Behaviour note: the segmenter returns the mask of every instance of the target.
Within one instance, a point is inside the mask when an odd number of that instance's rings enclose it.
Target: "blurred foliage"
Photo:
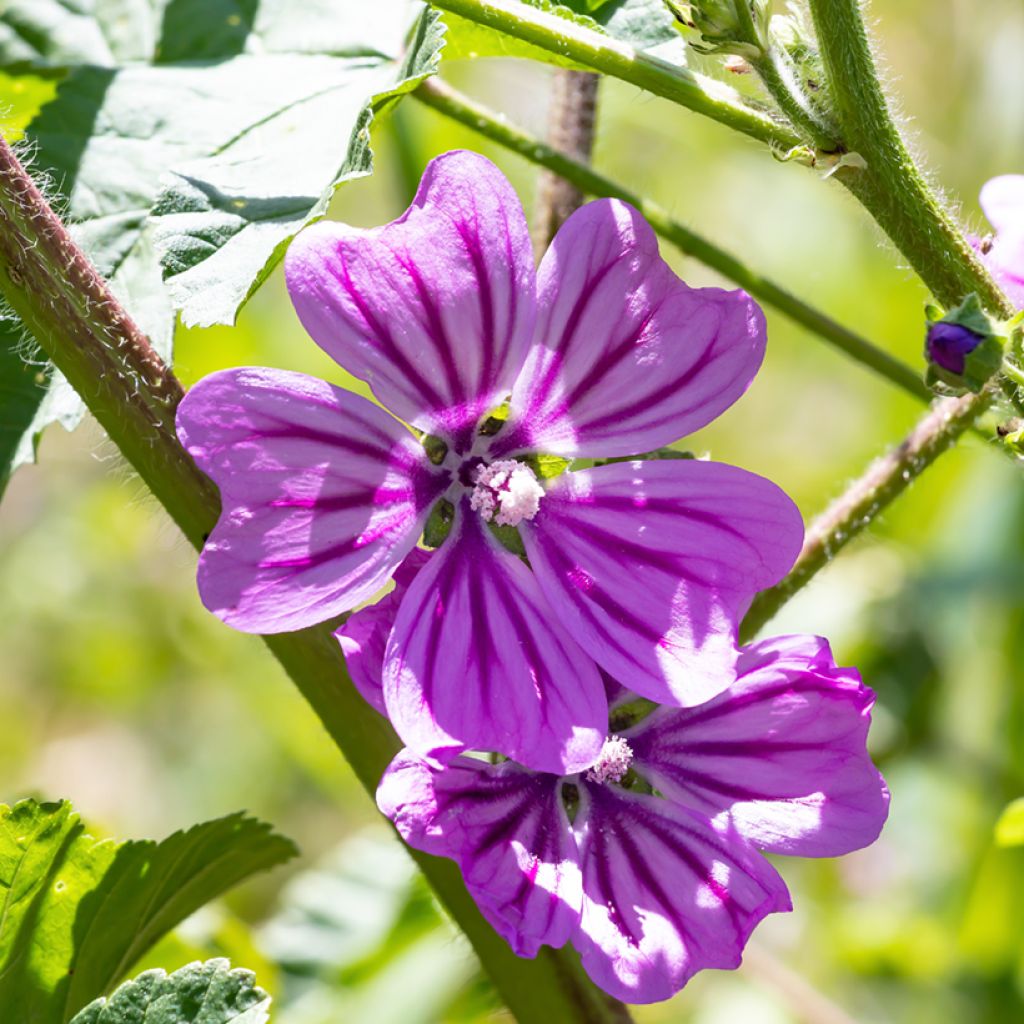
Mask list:
[[[41,793],[70,797],[89,819],[122,834],[155,834],[245,806],[300,842],[304,855],[291,882],[284,871],[260,878],[189,921],[140,965],[172,968],[222,954],[255,969],[283,1024],[321,1024],[321,1020],[381,1020],[392,999],[404,1022],[501,1020],[468,952],[395,850],[367,853],[365,829],[376,814],[309,711],[258,642],[229,630],[203,611],[193,588],[195,558],[94,427],[70,436],[53,429],[43,438],[41,465],[17,474],[0,509],[0,792],[5,800]],[[834,1019],[899,1024],[1009,1024],[1024,1018],[1024,846],[995,844],[995,823],[1024,789],[1024,484],[1020,468],[971,438],[944,459],[772,624],[772,630],[827,634],[840,661],[857,665],[878,696],[872,743],[894,795],[890,822],[875,847],[838,861],[778,861],[794,892],[795,913],[770,919],[755,934],[742,971],[704,973],[672,1002],[637,1010],[638,1022],[820,1024],[824,999]],[[763,150],[717,126],[616,82],[604,83],[595,162],[602,170],[664,203],[678,218],[917,367],[922,364],[924,290],[851,199],[811,171],[774,162]],[[876,7],[876,34],[916,149],[973,230],[984,230],[976,193],[987,177],[1024,170],[1024,18],[1019,0],[910,0]],[[747,396],[686,446],[765,474],[786,487],[809,518],[920,415],[918,405],[769,310],[770,342],[765,367]],[[411,101],[376,125],[377,173],[340,189],[331,215],[364,226],[385,223],[405,208],[427,159],[456,145],[480,149],[500,163],[529,205],[536,177],[532,168]],[[277,273],[243,311],[237,328],[178,329],[178,370],[186,384],[223,365],[266,364],[346,379],[301,331]],[[442,71],[452,82],[542,133],[550,68],[521,61],[448,61]],[[52,82],[0,80],[5,130],[25,125]],[[666,256],[690,283],[724,283],[666,248]]]

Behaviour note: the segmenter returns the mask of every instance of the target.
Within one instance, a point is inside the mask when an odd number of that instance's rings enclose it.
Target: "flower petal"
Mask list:
[[[569,773],[591,765],[601,751],[607,724],[607,701],[597,667],[561,628],[524,563],[498,544],[464,498],[448,539],[414,581],[401,604],[385,657],[384,697],[395,730],[412,749],[425,757],[468,749],[496,751],[537,770]]]
[[[764,315],[746,293],[712,288],[690,289],[660,257],[656,236],[639,213],[623,201],[606,199],[587,204],[564,223],[543,259],[538,274],[539,317],[535,345],[513,391],[510,423],[494,442],[495,455],[530,448],[564,456],[629,456],[662,447],[712,421],[747,389],[763,359],[766,334]]]
[[[387,641],[394,623],[402,599],[410,583],[429,560],[431,554],[420,548],[414,548],[394,572],[395,587],[375,603],[354,612],[334,634],[343,650],[347,668],[353,683],[363,698],[382,715],[386,715],[382,686],[383,663]]]
[[[802,541],[801,516],[789,498],[771,482],[732,466],[698,461],[627,462],[562,474],[545,494],[536,518],[519,526],[530,560],[550,605],[577,641],[610,675],[638,694],[663,703],[693,705],[712,698],[732,682],[737,626],[756,591],[775,583],[793,563]]]
[[[708,820],[667,800],[610,787],[584,785],[576,824],[583,822],[580,851],[584,896],[581,923],[572,941],[590,978],[609,994],[630,1003],[648,1003],[670,998],[701,968],[737,968],[745,944],[754,927],[769,913],[792,909],[786,887],[774,868],[740,837],[714,828]]]
[[[638,725],[629,738],[638,770],[660,791],[712,817],[720,815],[757,846],[775,852],[808,856],[836,856],[866,846],[876,839],[888,813],[889,793],[866,750],[873,695],[853,669],[836,668],[826,642],[816,637],[780,637],[754,645],[741,655],[737,682],[713,701],[693,709],[660,709]]]
[[[980,203],[985,216],[996,231],[1024,234],[1024,175],[1007,174],[996,177],[987,181],[980,191]]]
[[[535,274],[527,225],[520,202],[508,181],[490,161],[472,152],[456,151],[438,157],[427,166],[413,204],[400,218],[383,228],[363,230],[323,220],[300,234],[286,256],[287,285],[300,320],[315,341],[352,374],[369,382],[380,401],[408,423],[449,440],[460,452],[467,449],[480,416],[503,401],[524,361],[536,317]]]
[[[394,823],[409,845],[429,853],[457,861],[470,891],[486,917],[519,956],[534,957],[541,945],[562,946],[578,923],[582,896],[581,879],[575,841],[560,795],[561,779],[554,775],[531,772],[509,761],[495,766],[461,756],[440,771],[406,750],[398,755],[385,774],[377,794],[378,806]]]
[[[177,413],[177,432],[184,446],[221,490],[222,514],[200,557],[198,581],[203,604],[229,625],[246,632],[271,633],[294,630],[327,620],[373,596],[415,544],[430,505],[448,486],[448,474],[430,466],[417,442],[401,424],[364,398],[302,374],[258,368],[242,368],[213,373],[190,389]]]

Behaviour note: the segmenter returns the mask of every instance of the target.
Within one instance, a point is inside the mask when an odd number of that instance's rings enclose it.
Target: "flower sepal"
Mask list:
[[[932,305],[926,306],[927,327],[925,349],[928,366],[925,379],[931,389],[947,393],[980,392],[1001,367],[1008,340],[1007,325],[992,320],[984,311],[977,295],[971,292],[960,305],[946,312]]]

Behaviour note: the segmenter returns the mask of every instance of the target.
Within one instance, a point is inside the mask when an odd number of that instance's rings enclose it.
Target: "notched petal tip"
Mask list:
[[[460,451],[469,446],[477,421],[506,396],[525,358],[535,319],[535,275],[525,214],[511,185],[489,160],[464,150],[436,157],[427,167],[413,203],[398,219],[380,228],[365,230],[323,221],[300,234],[286,257],[285,270],[290,296],[303,326],[318,344],[351,373],[368,382],[382,403],[409,423],[450,442]]]

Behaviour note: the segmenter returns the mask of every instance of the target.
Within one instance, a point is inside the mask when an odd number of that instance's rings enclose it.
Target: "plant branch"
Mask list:
[[[553,148],[584,164],[589,164],[593,147],[600,76],[595,74],[559,68],[553,74],[548,121],[548,141]],[[535,255],[540,259],[560,226],[584,202],[584,191],[564,177],[546,168],[539,175],[534,217],[534,239]]]
[[[218,493],[177,441],[174,426],[175,408],[183,393],[180,384],[106,286],[24,170],[8,143],[0,136],[0,291],[49,357],[79,393],[104,429],[195,547],[199,548],[219,515]],[[551,1019],[576,1024],[621,1024],[630,1020],[625,1008],[590,984],[572,952],[543,949],[535,961],[517,958],[482,916],[466,890],[454,862],[410,851],[450,914],[466,934],[503,999],[521,1024],[550,1024]],[[264,638],[371,795],[399,743],[388,723],[361,699],[348,679],[341,651],[327,626]]]
[[[835,175],[869,210],[943,306],[951,307],[975,291],[988,311],[1007,317],[1013,314],[1013,306],[999,288],[951,216],[929,186],[910,153],[891,114],[876,69],[858,0],[809,0],[840,135],[847,150],[859,154],[867,166],[840,167]]]
[[[789,127],[763,109],[749,102],[729,86],[643,52],[577,22],[514,0],[430,0],[433,6],[543,49],[563,59],[567,58],[586,69],[619,78],[759,140],[787,151],[802,144],[802,138]]]
[[[678,247],[684,253],[714,269],[764,303],[773,307],[828,343],[922,401],[929,402],[932,396],[919,374],[910,367],[812,307],[778,285],[758,274],[735,257],[673,219],[661,206],[632,192],[583,163],[560,152],[437,79],[428,79],[412,94],[421,102],[525,158],[548,169],[569,181],[584,194],[624,199],[638,209],[659,235]]]

